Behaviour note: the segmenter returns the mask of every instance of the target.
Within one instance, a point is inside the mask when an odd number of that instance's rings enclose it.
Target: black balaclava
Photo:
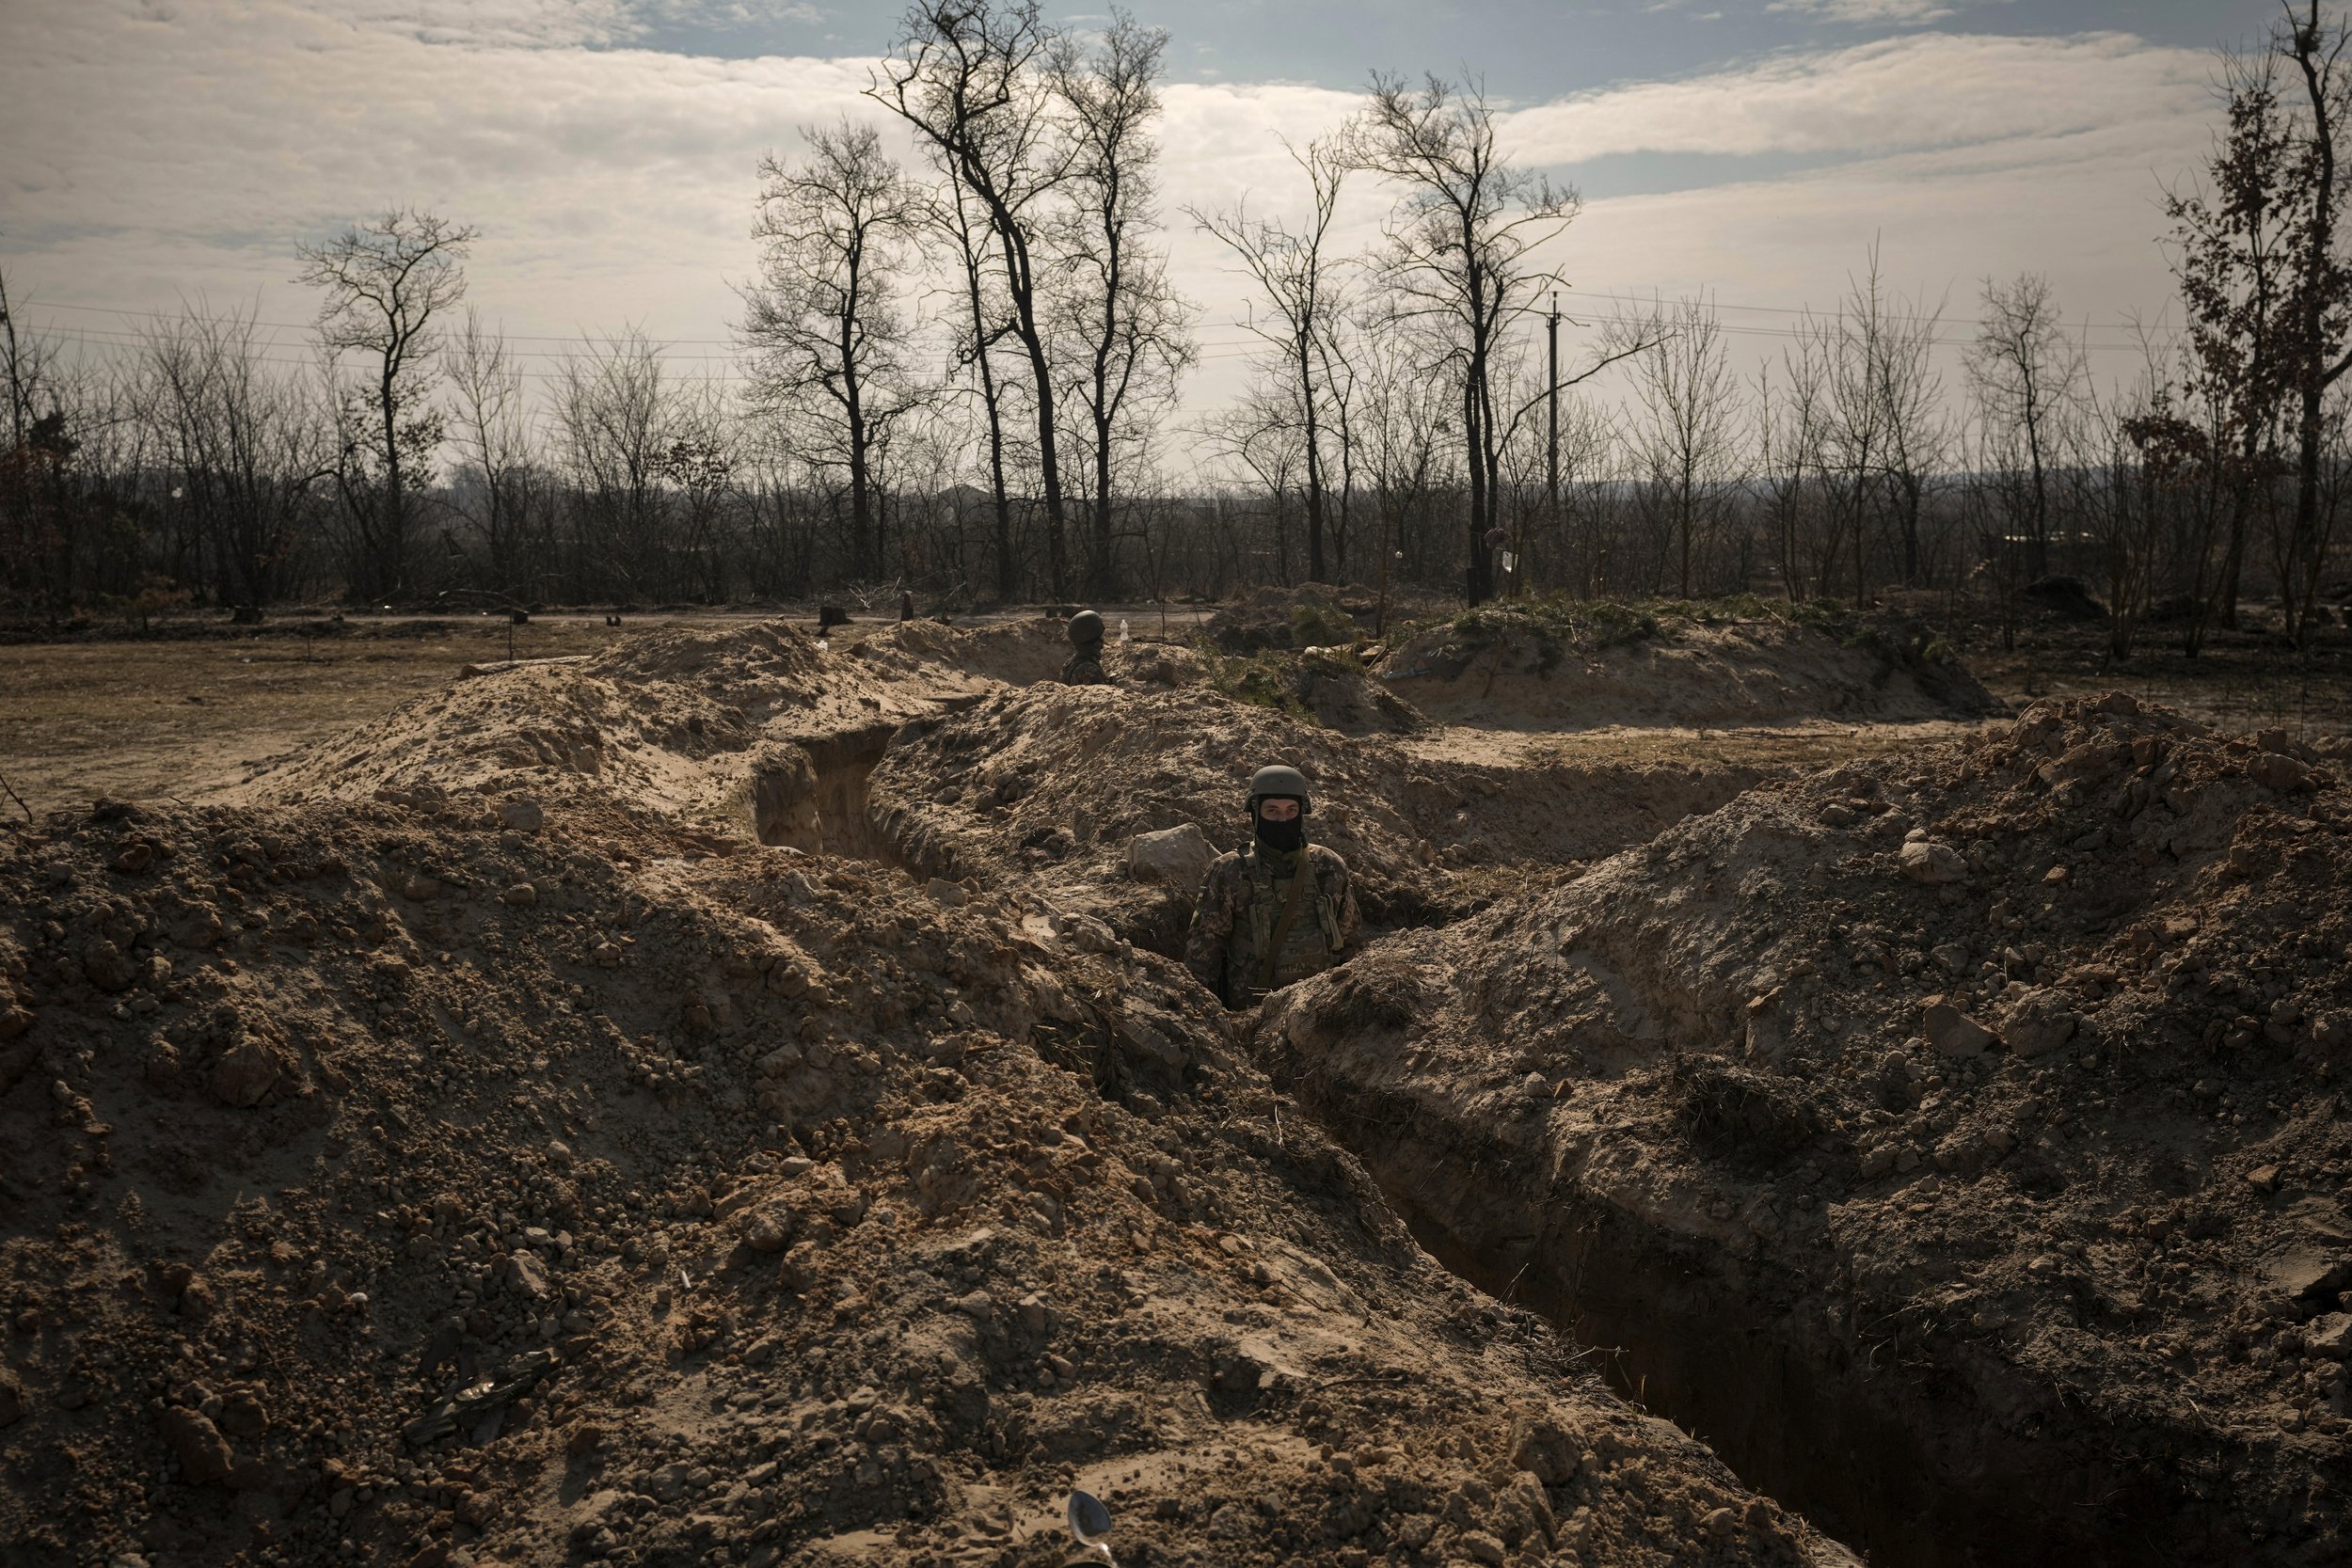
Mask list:
[[[1305,820],[1303,807],[1300,815],[1286,821],[1269,821],[1261,814],[1263,800],[1295,798],[1268,796],[1261,798],[1252,807],[1253,825],[1258,843],[1266,849],[1284,854],[1294,854],[1305,844]]]

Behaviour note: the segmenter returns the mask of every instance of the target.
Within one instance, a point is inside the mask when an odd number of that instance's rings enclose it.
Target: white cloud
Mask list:
[[[1632,152],[1860,154],[2020,137],[2055,137],[2157,120],[2170,122],[2202,110],[2210,62],[2194,52],[2153,48],[2121,34],[2054,40],[1929,33],[1821,53],[1776,55],[1754,65],[1680,81],[1622,85],[1518,110],[1509,117],[1514,135],[1525,154],[1550,162],[1570,162]]]
[[[459,0],[190,0],[168,8],[128,0],[38,0],[10,25],[37,44],[0,54],[0,243],[14,288],[55,305],[169,308],[178,296],[257,300],[266,320],[306,320],[313,303],[293,283],[294,245],[389,204],[419,203],[484,230],[470,270],[473,300],[515,333],[565,334],[633,322],[677,339],[723,339],[737,304],[728,285],[750,275],[755,159],[798,146],[797,126],[847,113],[890,123],[862,96],[868,63],[857,58],[709,59],[627,47],[644,6]],[[1841,160],[1836,169],[1594,202],[1562,243],[1559,261],[1579,285],[1671,293],[1707,287],[1726,302],[1827,303],[1875,234],[1899,279],[1972,300],[1976,277],[2030,267],[2051,271],[2070,311],[2156,308],[2168,291],[2154,246],[2156,185],[2204,155],[2211,115],[2203,59],[2119,37],[2042,40],[1924,36],[1818,54],[1783,55],[1684,82],[1637,83],[1509,111],[1504,129],[1518,155],[1563,167],[1616,153],[1791,154]],[[1299,183],[1277,134],[1301,144],[1347,117],[1354,97],[1307,84],[1184,84],[1168,88],[1162,176],[1177,277],[1204,307],[1209,352],[1189,401],[1208,407],[1238,389],[1241,285],[1177,208],[1228,204],[1246,191],[1260,211],[1293,206]],[[1344,214],[1345,245],[1375,232],[1381,196],[1359,181]]]
[[[1773,0],[1765,8],[1768,12],[1796,13],[1832,22],[1863,24],[1921,24],[1953,15],[1954,8],[1938,0]]]

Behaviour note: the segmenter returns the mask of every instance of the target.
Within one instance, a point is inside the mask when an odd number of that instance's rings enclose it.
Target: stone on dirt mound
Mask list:
[[[27,1568],[148,1560],[198,1568],[249,1562],[1047,1561],[1061,1496],[1073,1482],[1110,1500],[1122,1559],[1342,1568],[1395,1541],[1442,1560],[1486,1539],[1538,1557],[1563,1538],[1607,1560],[1679,1557],[1761,1567],[1827,1548],[1810,1528],[1752,1495],[1690,1437],[1631,1411],[1536,1320],[1481,1299],[1422,1256],[1362,1175],[1232,1050],[1226,1020],[1173,964],[1077,928],[1037,930],[1001,896],[945,908],[899,872],[775,848],[690,862],[607,852],[580,810],[526,835],[450,793],[265,809],[112,811],[0,836],[0,999],[27,1016],[0,1085],[9,1347],[0,1383],[0,1560]],[[131,966],[123,990],[93,984],[87,956],[105,942]],[[1727,1509],[1744,1522],[1726,1537],[1697,1523]],[[1534,1457],[1526,1430],[1562,1434]]]
[[[1627,1370],[1692,1430],[1724,1433],[1735,1464],[1869,1553],[1931,1537],[1983,1560],[2297,1564],[2343,1558],[2352,1396],[2335,1360],[2311,1358],[2312,1328],[2352,1275],[2352,1129],[2339,1114],[2348,1034],[2321,1026],[2352,1007],[2352,798],[2334,770],[2283,734],[2229,738],[2118,695],[2035,705],[2001,731],[1759,788],[1564,885],[1506,901],[1442,931],[1406,933],[1270,1004],[1261,1053],[1366,1160],[1395,1199],[1483,1276],[1549,1300],[1594,1342],[1628,1346]],[[1963,860],[1957,881],[1905,874],[1919,831]],[[2309,770],[2290,788],[2265,782],[2275,755]],[[2105,1501],[2085,1505],[2078,1479],[2096,1465]],[[2161,1541],[2135,1530],[2152,1513],[2168,1520]]]
[[[1136,834],[1129,843],[1127,863],[1130,874],[1140,881],[1164,883],[1182,888],[1199,888],[1217,853],[1196,824],[1187,821],[1173,828]]]

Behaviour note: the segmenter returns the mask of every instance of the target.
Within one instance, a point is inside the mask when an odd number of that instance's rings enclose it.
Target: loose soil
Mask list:
[[[414,698],[443,689],[469,663],[505,658],[507,626],[476,619],[336,626],[320,618],[317,633],[306,639],[290,626],[230,635],[24,642],[0,646],[0,768],[35,813],[107,797],[204,801],[248,783],[259,771]],[[515,627],[517,657],[539,657],[584,653],[620,635],[596,624],[570,622]]]
[[[1557,610],[1539,614],[1505,605],[1423,627],[1390,652],[1375,673],[1390,690],[1430,717],[1454,724],[1554,731],[1614,725],[1743,725],[1835,716],[1862,722],[1982,717],[2000,707],[1973,676],[1915,626],[1898,621],[1867,623],[1851,637],[1784,620],[1672,616],[1604,619],[1587,627]]]
[[[2281,733],[2228,739],[2119,695],[2035,706],[2002,734],[1849,765],[1749,793],[1554,891],[1509,900],[1442,931],[1406,934],[1266,1004],[1261,1055],[1355,1149],[1440,1256],[1592,1343],[1624,1346],[1617,1375],[1877,1562],[2320,1562],[2342,1560],[2352,1299],[2352,1147],[2337,1085],[2352,1034],[2351,797],[2315,753]]]
[[[48,813],[0,841],[0,1544],[9,1563],[1063,1563],[1060,1498],[1074,1483],[1110,1499],[1122,1563],[1786,1563],[2004,1561],[2322,1563],[2344,1555],[2352,1156],[2335,1095],[2352,1017],[2341,743],[2223,736],[2120,696],[2042,705],[1985,728],[1980,696],[1914,639],[1883,655],[1718,625],[1597,653],[1579,695],[1498,638],[1495,704],[1438,676],[1425,716],[1348,651],[1252,654],[1272,684],[1238,689],[1223,655],[1136,641],[1110,650],[1113,688],[1060,689],[1057,619],[836,631],[735,620],[582,639],[555,662],[475,665],[398,706],[378,688],[223,784],[215,805],[109,802]],[[1274,759],[1315,781],[1314,832],[1357,867],[1377,930],[1351,964],[1229,1016],[1173,961],[1189,895],[1130,873],[1134,835],[1188,824],[1231,847],[1248,771]],[[61,697],[28,733],[81,723]]]
[[[1763,776],[1755,767],[1562,761],[1489,763],[1419,753],[1389,739],[1350,737],[1194,687],[1168,690],[1048,688],[1003,694],[906,734],[871,776],[873,818],[898,858],[930,875],[997,887],[1022,876],[1108,923],[1127,938],[1166,953],[1179,953],[1194,888],[1139,888],[1125,869],[1132,837],[1193,824],[1216,850],[1236,848],[1248,830],[1246,797],[1250,773],[1275,760],[1299,768],[1316,791],[1311,816],[1313,836],[1347,857],[1366,918],[1382,927],[1441,923],[1486,900],[1496,886],[1555,873],[1645,839],[1677,816],[1716,807]]]
[[[723,782],[756,793],[754,757],[875,727],[914,685],[953,708],[965,670],[1030,652],[910,628],[836,655],[788,630],[655,632],[579,662],[485,673],[301,758],[225,807],[102,805],[10,832],[0,861],[0,1180],[13,1219],[0,1247],[8,1368],[0,1390],[0,1532],[11,1562],[1061,1562],[1060,1494],[1078,1483],[1112,1503],[1124,1562],[1841,1562],[1842,1552],[1675,1429],[1620,1402],[1593,1365],[1530,1314],[1486,1300],[1422,1253],[1367,1179],[1238,1053],[1228,1018],[1178,966],[1022,885],[976,891],[726,831]]]

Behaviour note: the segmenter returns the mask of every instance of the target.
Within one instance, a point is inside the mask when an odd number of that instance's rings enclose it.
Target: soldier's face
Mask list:
[[[1261,801],[1259,814],[1262,819],[1270,822],[1279,822],[1295,820],[1300,816],[1300,802],[1293,799],[1281,798],[1270,798]]]

